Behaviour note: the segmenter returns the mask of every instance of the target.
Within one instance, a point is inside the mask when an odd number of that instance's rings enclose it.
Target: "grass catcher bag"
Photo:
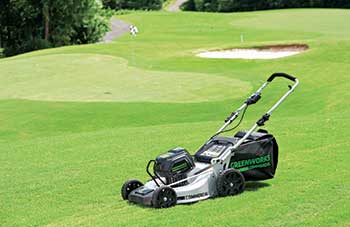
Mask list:
[[[278,146],[276,141],[274,137],[265,130],[260,130],[257,132],[253,132],[247,139],[247,141],[240,145],[234,153],[230,160],[230,168],[234,168],[240,171],[244,176],[246,181],[256,181],[270,179],[274,177],[278,162]],[[235,138],[241,138],[247,133],[244,131],[239,131],[235,136]]]

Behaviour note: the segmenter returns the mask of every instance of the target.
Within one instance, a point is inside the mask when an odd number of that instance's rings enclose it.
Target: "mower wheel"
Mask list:
[[[123,199],[126,200],[127,200],[130,193],[134,190],[144,185],[143,184],[143,183],[138,180],[132,179],[133,180],[129,180],[124,183],[121,190],[121,194]]]
[[[223,171],[218,178],[217,183],[217,189],[219,196],[232,196],[243,192],[245,188],[245,181],[244,177],[241,172],[235,169],[228,169],[224,171]]]
[[[154,193],[152,199],[152,201],[153,207],[158,208],[167,208],[176,205],[177,200],[177,196],[175,190],[168,186],[162,186],[158,188],[157,188]]]

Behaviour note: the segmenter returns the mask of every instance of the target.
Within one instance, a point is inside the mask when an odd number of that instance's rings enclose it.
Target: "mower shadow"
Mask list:
[[[256,191],[260,189],[261,188],[268,187],[271,185],[269,184],[264,182],[260,182],[256,181],[257,182],[246,182],[245,191]]]

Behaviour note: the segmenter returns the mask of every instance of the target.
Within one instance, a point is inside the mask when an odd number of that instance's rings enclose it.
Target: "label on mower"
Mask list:
[[[243,171],[245,171],[258,168],[262,168],[266,167],[271,166],[271,157],[270,155],[266,155],[264,156],[248,159],[240,160],[231,162],[230,164],[230,168],[234,168],[242,172]]]

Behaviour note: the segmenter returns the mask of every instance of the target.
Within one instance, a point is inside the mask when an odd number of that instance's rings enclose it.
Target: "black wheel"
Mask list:
[[[124,183],[121,190],[121,194],[123,199],[126,200],[127,200],[130,193],[134,190],[144,185],[143,184],[143,183],[137,180],[133,179],[134,180],[129,180]]]
[[[153,207],[158,208],[167,208],[176,205],[177,197],[176,192],[171,187],[167,186],[162,186],[158,188],[157,188],[154,193],[152,199],[152,201]]]
[[[219,196],[230,196],[238,194],[244,191],[245,187],[245,180],[243,175],[238,170],[234,169],[227,169],[221,173],[217,181],[217,188]]]

